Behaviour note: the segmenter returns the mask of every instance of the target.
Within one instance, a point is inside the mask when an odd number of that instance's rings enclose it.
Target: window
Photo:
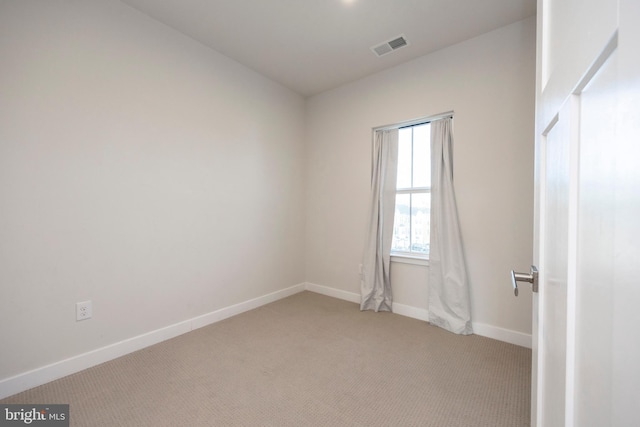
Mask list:
[[[398,162],[396,199],[392,248],[392,255],[396,256],[428,259],[429,252],[430,233],[431,177],[430,138],[430,122],[400,128],[398,138]]]

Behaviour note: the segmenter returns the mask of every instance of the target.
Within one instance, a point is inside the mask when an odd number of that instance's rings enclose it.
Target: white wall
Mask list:
[[[0,379],[15,375],[256,297],[304,282],[304,145],[304,99],[244,67],[115,1],[47,1],[3,1],[0,5],[0,348]],[[75,302],[93,300],[93,320],[75,322]]]
[[[523,291],[518,299],[513,297],[508,272],[513,268],[527,271],[532,259],[532,238],[535,66],[535,18],[531,18],[311,98],[307,105],[307,220],[306,273],[308,282],[348,292],[359,293],[359,266],[363,251],[369,194],[372,128],[454,110],[454,175],[462,230],[471,284],[473,319],[477,324],[531,334],[531,294]],[[394,263],[391,268],[395,302],[427,311],[427,267]]]
[[[509,288],[508,269],[527,269],[531,259],[534,48],[534,19],[524,21],[307,100],[116,1],[77,1],[51,0],[0,2],[0,343],[0,381],[72,357],[305,282],[329,287],[351,295],[359,292],[358,265],[361,261],[369,186],[371,127],[455,109],[455,176],[472,287],[473,311],[475,322],[530,334],[530,293],[514,299]],[[396,302],[421,310],[426,310],[426,268],[394,263],[393,274]],[[93,300],[94,319],[75,322],[75,302]]]

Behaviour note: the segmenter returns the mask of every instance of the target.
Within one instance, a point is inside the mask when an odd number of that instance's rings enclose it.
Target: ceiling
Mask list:
[[[536,0],[121,0],[127,4],[194,39],[305,96],[313,95],[424,55],[451,45],[534,15],[536,10]],[[381,57],[376,56],[370,48],[403,34],[410,44]]]

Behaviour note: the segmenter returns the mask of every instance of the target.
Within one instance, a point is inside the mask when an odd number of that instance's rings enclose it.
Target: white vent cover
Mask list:
[[[375,46],[371,47],[371,50],[378,56],[382,56],[387,54],[393,51],[408,45],[408,42],[403,34],[399,36],[394,38],[390,40]]]

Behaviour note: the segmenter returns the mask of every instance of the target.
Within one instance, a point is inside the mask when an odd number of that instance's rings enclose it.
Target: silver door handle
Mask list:
[[[530,274],[515,272],[513,269],[511,272],[511,278],[515,296],[518,297],[518,289],[517,282],[527,282],[532,284],[532,292],[538,292],[538,270],[535,266],[531,266]]]

